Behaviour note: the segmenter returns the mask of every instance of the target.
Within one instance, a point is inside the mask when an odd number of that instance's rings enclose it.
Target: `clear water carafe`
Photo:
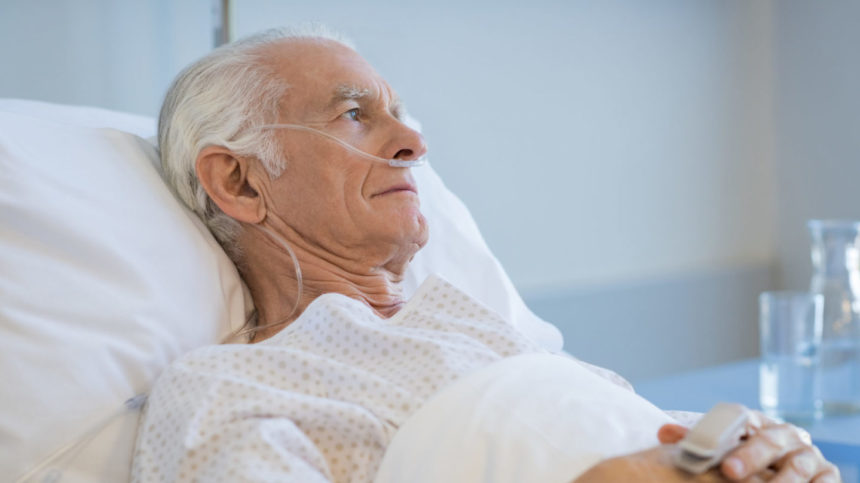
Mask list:
[[[811,293],[823,295],[823,329],[820,349],[821,379],[821,397],[825,414],[842,414],[860,412],[860,221],[811,220],[808,224],[812,242],[813,275],[811,281]]]

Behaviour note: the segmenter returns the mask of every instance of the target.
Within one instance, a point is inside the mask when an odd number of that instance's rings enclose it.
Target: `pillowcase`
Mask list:
[[[155,122],[150,118],[98,109],[18,100],[0,100],[0,371],[0,481],[12,480],[33,469],[39,479],[54,467],[63,470],[63,482],[127,481],[139,413],[121,409],[128,398],[147,391],[156,377],[176,357],[196,347],[216,343],[244,323],[252,304],[235,268],[201,221],[175,198],[160,177],[157,151],[143,138],[154,134]],[[430,232],[429,244],[417,254],[405,276],[405,293],[410,296],[425,277],[434,271],[483,302],[552,351],[561,350],[561,336],[556,328],[542,321],[528,310],[498,261],[492,256],[469,212],[429,166],[413,169]],[[86,443],[38,470],[46,458],[77,441]],[[106,425],[91,438],[81,438],[102,425]]]
[[[20,115],[24,117],[38,119],[84,127],[101,128],[111,128],[136,135],[143,138],[154,136],[156,129],[156,123],[151,117],[119,112],[95,107],[81,106],[71,106],[38,101],[17,99],[0,99],[0,112]]]
[[[153,120],[95,109],[63,107],[17,101],[0,102],[0,349],[0,481],[13,481],[59,449],[77,440],[118,410],[128,398],[147,391],[162,369],[176,357],[198,346],[215,343],[245,320],[245,297],[236,269],[201,222],[180,205],[154,167],[159,157],[151,144],[133,134],[99,126],[115,125],[147,136],[155,130]],[[126,410],[69,460],[62,481],[127,481],[138,413]],[[63,468],[66,459],[60,459],[55,465]]]
[[[525,304],[501,264],[488,247],[467,207],[455,194],[448,189],[430,165],[412,169],[418,190],[422,213],[426,216],[429,227],[429,242],[415,256],[408,268],[403,281],[405,296],[410,297],[421,283],[432,273],[436,273],[490,308],[545,348],[554,353],[561,352],[563,341],[560,331],[553,325],[544,321],[531,312]],[[422,124],[407,114],[405,123],[420,133]]]
[[[563,340],[560,332],[555,326],[544,321],[531,312],[525,304],[503,267],[489,249],[468,209],[458,197],[448,189],[435,171],[429,165],[412,169],[418,190],[422,213],[426,216],[429,227],[429,242],[414,257],[405,275],[404,290],[407,296],[411,295],[430,273],[436,273],[496,312],[536,342],[554,353],[562,351]]]

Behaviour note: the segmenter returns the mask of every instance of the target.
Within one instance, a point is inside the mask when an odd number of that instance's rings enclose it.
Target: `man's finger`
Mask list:
[[[801,441],[797,431],[791,426],[786,424],[776,425],[759,429],[737,448],[730,453],[721,465],[722,472],[731,479],[736,480],[758,473],[779,460],[785,455],[807,445]]]
[[[808,446],[804,446],[787,454],[781,460],[778,464],[779,471],[775,477],[770,481],[774,483],[783,483],[806,482],[811,481],[813,477],[823,470],[825,462],[813,448]]]
[[[686,427],[676,424],[671,423],[667,424],[663,424],[658,431],[657,437],[661,444],[673,444],[683,439],[688,431]]]
[[[820,473],[816,474],[812,480],[812,483],[841,483],[841,476],[838,468],[833,464],[829,462],[824,462],[824,469]]]

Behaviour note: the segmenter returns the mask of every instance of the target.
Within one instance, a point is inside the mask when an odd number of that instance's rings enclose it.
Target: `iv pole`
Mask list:
[[[230,42],[230,0],[212,0],[213,34],[213,46],[217,47]]]

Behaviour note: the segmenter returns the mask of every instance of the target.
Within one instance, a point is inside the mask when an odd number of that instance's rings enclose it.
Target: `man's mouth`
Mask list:
[[[381,192],[374,194],[373,197],[375,197],[389,194],[400,193],[404,192],[416,194],[417,196],[417,189],[414,185],[407,183],[400,183],[389,188]]]

